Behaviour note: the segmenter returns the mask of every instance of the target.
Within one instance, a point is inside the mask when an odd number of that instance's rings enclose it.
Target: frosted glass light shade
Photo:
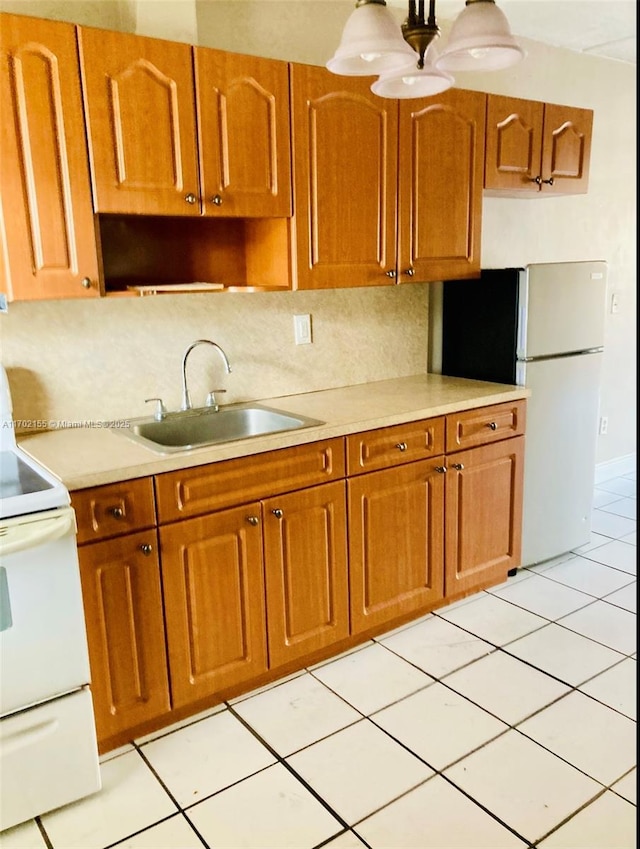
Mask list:
[[[372,76],[406,64],[415,54],[412,48],[404,40],[400,27],[386,6],[378,3],[369,3],[355,8],[346,22],[341,41],[333,57],[327,62],[326,67],[335,74],[352,76]]]
[[[398,99],[404,99],[428,97],[442,92],[450,88],[455,82],[454,77],[445,71],[439,70],[435,67],[434,61],[436,56],[435,46],[433,42],[427,49],[424,59],[424,66],[421,70],[417,66],[418,56],[415,52],[412,63],[397,69],[381,74],[377,81],[372,84],[371,89],[377,96]]]
[[[459,15],[456,19],[451,30],[448,43],[436,63],[439,69],[447,71],[469,71],[498,70],[514,65],[522,59],[525,54],[512,35],[506,16],[495,4],[494,0],[472,0]]]

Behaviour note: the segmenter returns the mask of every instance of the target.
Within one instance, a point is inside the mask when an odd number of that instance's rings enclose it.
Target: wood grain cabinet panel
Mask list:
[[[185,44],[112,31],[81,27],[78,29],[92,173],[95,211],[102,213],[127,213],[153,215],[200,215],[197,161],[197,144],[191,47]]]
[[[566,194],[587,193],[588,186],[593,116],[592,110],[570,107],[490,94],[487,101],[487,129],[485,175],[485,188],[497,193]]]
[[[163,714],[170,708],[160,574],[155,529],[78,547],[91,671],[91,685],[98,738],[100,742]]]
[[[149,477],[75,491],[71,493],[71,502],[75,511],[78,529],[77,538],[79,544],[121,535],[135,530],[155,527],[155,506],[153,486],[153,480]]]
[[[446,416],[446,450],[448,454],[459,450],[478,446],[524,434],[526,419],[526,401],[522,400],[517,402],[493,405]]]
[[[444,597],[444,456],[348,479],[349,548],[351,623],[352,633],[358,633],[412,613],[426,612]]]
[[[452,89],[440,95],[420,100],[400,100],[398,192],[398,231],[397,266],[398,282],[445,280],[479,276],[480,264],[482,202],[484,162],[486,94],[480,92]]]
[[[459,453],[449,462],[446,475],[445,587],[447,596],[458,596],[479,587],[505,580],[508,571],[520,565],[521,551],[524,437],[520,436]]]
[[[286,217],[292,215],[288,62],[237,54],[195,46],[194,52],[199,140],[199,154],[203,209],[207,215],[255,217]]]
[[[258,498],[299,489],[344,477],[345,468],[344,439],[336,438],[283,449],[159,475],[156,479],[159,522],[163,523],[198,515]]]
[[[256,503],[162,527],[160,533],[164,603],[173,707],[180,707],[255,678],[267,669],[265,602],[260,505]]]
[[[269,660],[270,668],[301,658],[349,636],[348,582],[345,485],[343,480],[265,500],[263,504]]]
[[[398,102],[380,99],[370,91],[370,80],[355,78],[338,78],[323,68],[293,63],[291,67],[292,83],[292,109],[295,173],[294,181],[297,276],[297,289],[314,289],[392,284],[395,275],[396,203]]]
[[[367,431],[347,436],[347,472],[350,476],[365,472],[383,469],[444,453],[445,418],[441,417]]]
[[[96,296],[100,294],[97,251],[87,157],[75,27],[70,24],[0,13],[0,101],[2,105],[2,120],[0,124],[0,255],[4,257],[0,272],[0,289],[12,300],[26,300]]]

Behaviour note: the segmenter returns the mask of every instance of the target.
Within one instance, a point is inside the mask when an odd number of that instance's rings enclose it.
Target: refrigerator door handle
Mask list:
[[[523,362],[527,363],[532,362],[538,362],[570,357],[600,353],[605,349],[602,347],[595,347],[586,349],[547,355],[543,355],[528,357],[519,357],[517,362]]]

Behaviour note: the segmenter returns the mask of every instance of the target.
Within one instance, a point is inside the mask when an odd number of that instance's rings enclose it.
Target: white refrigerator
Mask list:
[[[480,280],[448,281],[443,285],[442,324],[442,374],[525,386],[532,391],[527,406],[525,449],[522,567],[542,562],[589,542],[594,485],[606,303],[607,266],[603,260],[578,262],[531,264],[525,268],[483,269]]]

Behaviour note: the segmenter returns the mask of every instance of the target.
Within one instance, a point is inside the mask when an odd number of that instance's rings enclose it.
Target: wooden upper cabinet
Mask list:
[[[392,283],[396,268],[395,221],[397,164],[398,101],[381,99],[370,92],[370,79],[337,77],[323,68],[291,64],[294,167],[294,199],[297,252],[297,289],[312,289],[379,285]]]
[[[207,215],[257,217],[287,217],[292,215],[288,63],[281,61],[241,55],[218,50],[196,47],[194,51],[199,139],[200,168],[203,209]]]
[[[117,32],[80,27],[79,36],[95,207],[96,212],[156,215],[200,215],[197,162],[197,145],[191,46],[184,44]]]
[[[86,147],[75,28],[70,24],[0,13],[0,149],[0,256],[5,257],[0,274],[0,289],[11,299],[23,300],[99,296],[98,263]]]
[[[528,192],[536,194],[564,194],[587,193],[588,183],[593,115],[592,110],[569,107],[497,95],[488,95],[485,177],[485,189],[505,193]]]
[[[486,95],[480,92],[452,89],[436,97],[400,101],[398,192],[399,225],[398,230],[398,282],[452,279],[478,276],[480,268],[481,229],[485,126]]]

